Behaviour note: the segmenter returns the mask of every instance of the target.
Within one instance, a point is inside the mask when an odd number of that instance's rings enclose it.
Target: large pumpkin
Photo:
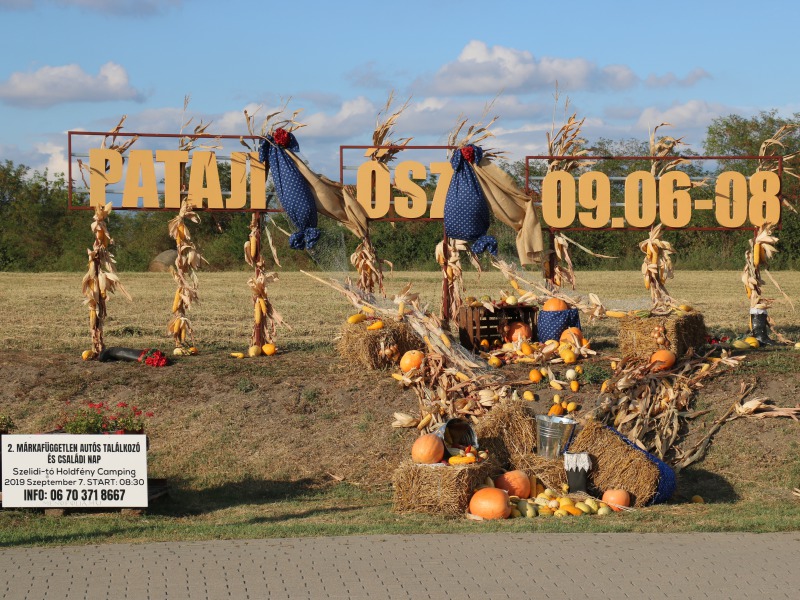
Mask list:
[[[420,367],[424,358],[424,353],[418,350],[410,350],[405,352],[400,361],[400,367],[403,372],[406,373],[416,368]]]
[[[522,322],[515,321],[507,324],[504,329],[504,333],[503,337],[506,342],[514,342],[520,340],[529,340],[532,336],[532,331],[529,325]]]
[[[570,327],[563,331],[560,337],[560,342],[566,342],[573,343],[573,333],[575,337],[576,336],[578,341],[582,342],[583,338],[581,329],[578,327]]]
[[[439,462],[443,459],[445,450],[443,441],[435,433],[430,433],[419,437],[414,443],[411,452],[413,462],[421,464],[434,464]]]
[[[652,370],[655,371],[660,371],[670,369],[676,363],[676,355],[671,351],[662,349],[653,353],[650,358],[650,364],[656,363]]]
[[[509,501],[508,493],[504,490],[496,488],[487,487],[479,490],[474,493],[470,501],[469,510],[471,514],[488,520],[508,518],[511,512]]]
[[[610,489],[605,491],[602,497],[602,501],[609,505],[610,508],[615,511],[622,511],[618,506],[625,507],[630,507],[630,496],[627,491],[619,489]]]
[[[494,483],[497,488],[505,490],[510,495],[517,496],[523,499],[529,498],[531,489],[529,476],[524,471],[520,470],[515,470],[504,473],[495,479]]]
[[[541,310],[549,312],[552,311],[559,311],[568,310],[569,306],[563,300],[556,298],[551,298],[544,303]]]

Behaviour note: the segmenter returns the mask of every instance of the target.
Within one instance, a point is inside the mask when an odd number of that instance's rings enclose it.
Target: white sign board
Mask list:
[[[47,508],[86,507],[148,507],[146,435],[95,435],[39,434],[35,435],[2,435],[2,507],[43,507]]]

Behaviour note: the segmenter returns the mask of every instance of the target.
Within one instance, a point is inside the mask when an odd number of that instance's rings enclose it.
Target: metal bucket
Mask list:
[[[537,455],[551,459],[556,459],[560,457],[571,438],[577,423],[575,420],[565,417],[541,415],[537,415],[536,420],[537,442]]]

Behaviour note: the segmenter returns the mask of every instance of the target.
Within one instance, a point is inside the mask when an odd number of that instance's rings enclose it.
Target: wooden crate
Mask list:
[[[492,312],[483,306],[478,307],[462,306],[459,310],[456,320],[458,326],[460,343],[465,347],[472,350],[480,349],[480,341],[486,339],[493,347],[496,340],[503,341],[502,336],[503,327],[510,322],[517,321],[525,323],[531,328],[532,334],[531,339],[536,340],[536,319],[538,308],[534,306],[512,306],[498,307]]]

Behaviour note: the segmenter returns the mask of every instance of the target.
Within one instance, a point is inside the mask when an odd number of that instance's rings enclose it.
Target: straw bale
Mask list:
[[[499,403],[494,405],[487,415],[479,420],[474,427],[481,448],[489,451],[489,456],[494,458],[498,465],[505,466],[513,462],[515,457],[529,454],[536,448],[536,432],[535,415],[529,409],[525,400],[507,398]]]
[[[398,513],[415,512],[458,517],[463,516],[468,508],[470,499],[475,490],[489,477],[496,477],[501,471],[491,458],[480,463],[453,466],[417,464],[409,460],[402,463],[393,473],[393,510]]]
[[[366,330],[367,323],[351,324],[345,323],[339,340],[336,347],[341,357],[351,364],[359,364],[371,369],[380,369],[393,366],[406,351],[414,349],[423,349],[422,342],[405,322],[395,321],[386,319],[384,323],[384,327],[378,330]],[[382,351],[396,344],[397,352],[391,357],[386,356]]]
[[[602,493],[609,489],[624,489],[630,493],[632,506],[640,507],[645,505],[656,495],[660,476],[658,468],[645,454],[631,447],[616,434],[598,422],[588,422],[577,435],[569,446],[569,452],[589,452],[593,467],[589,475],[589,485]]]
[[[689,313],[643,318],[630,317],[621,319],[619,333],[619,345],[620,353],[624,356],[634,356],[638,358],[649,358],[653,353],[661,348],[651,334],[656,326],[664,326],[666,339],[669,343],[669,349],[675,353],[679,358],[685,355],[686,351],[690,348],[696,349],[706,343],[706,330],[702,314],[696,311]]]
[[[537,478],[547,487],[555,491],[560,492],[564,484],[567,484],[567,476],[562,459],[551,459],[529,453],[524,455],[519,455],[515,457],[512,463],[513,468],[524,471],[529,477],[533,475]]]

